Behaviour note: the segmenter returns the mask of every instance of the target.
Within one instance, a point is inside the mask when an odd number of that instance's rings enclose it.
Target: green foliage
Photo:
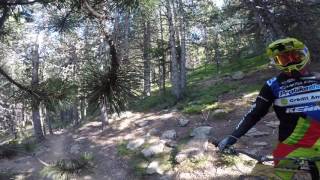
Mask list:
[[[128,141],[124,141],[117,145],[117,151],[118,155],[123,156],[121,157],[129,158],[129,163],[135,174],[135,175],[140,176],[146,175],[145,174],[145,170],[147,167],[149,163],[148,159],[147,159],[142,155],[140,151],[141,149],[146,147],[146,145],[144,145],[136,151],[133,151],[126,148]]]
[[[80,156],[76,158],[64,159],[59,160],[53,164],[45,167],[42,169],[40,173],[42,177],[46,178],[50,178],[54,180],[68,180],[72,177],[83,174],[92,172],[91,171],[93,167],[94,169],[93,162],[93,155],[90,153],[85,153]]]
[[[104,59],[100,63],[96,61],[89,61],[86,65],[82,71],[82,75],[81,80],[83,83],[82,90],[83,88],[84,93],[88,94],[89,103],[99,105],[97,104],[103,103],[107,104],[112,112],[119,113],[127,107],[129,97],[131,98],[135,97],[137,92],[135,91],[140,85],[140,73],[137,67],[133,64],[123,64],[120,68],[117,60],[115,60],[115,54],[112,59],[108,58]]]
[[[12,180],[16,179],[16,177],[17,173],[10,170],[6,171],[0,170],[0,179],[3,180]]]
[[[12,140],[7,143],[0,146],[0,159],[7,158],[9,159],[14,157],[18,155],[20,153],[24,154],[33,152],[37,147],[37,144],[33,141],[26,140],[24,141],[16,140]]]
[[[185,97],[182,101],[177,104],[177,108],[185,113],[193,114],[196,113],[200,113],[203,111],[214,110],[220,108],[217,102],[219,96],[225,93],[232,91],[236,93],[248,93],[259,90],[261,86],[260,82],[255,82],[249,86],[246,84],[241,84],[236,81],[232,81],[227,83],[221,83],[218,77],[228,75],[237,71],[242,71],[246,73],[252,71],[258,70],[266,67],[266,65],[269,62],[265,56],[266,55],[262,55],[251,58],[240,60],[238,62],[223,66],[221,69],[222,73],[218,74],[215,66],[211,65],[201,67],[192,72],[188,76],[188,85],[187,90],[185,93]],[[176,102],[174,96],[169,92],[164,93],[166,94],[158,95],[156,90],[153,95],[144,99],[137,101],[132,105],[132,109],[138,111],[145,111],[151,109],[161,109],[168,108],[174,106]],[[212,78],[216,79],[216,82],[211,85],[202,85],[203,81]]]
[[[76,96],[78,87],[71,82],[69,81],[64,80],[58,77],[53,77],[48,79],[41,84],[41,88],[44,95],[44,101],[43,101],[48,110],[52,111],[56,111],[56,108],[59,107],[64,104],[69,102],[70,104],[75,97]]]
[[[199,81],[215,77],[226,75],[233,73],[237,71],[249,72],[253,70],[258,70],[265,67],[265,65],[269,63],[269,61],[265,54],[262,55],[245,59],[240,59],[232,63],[222,66],[219,71],[222,73],[218,74],[218,72],[217,67],[213,64],[206,65],[202,66],[191,72],[188,76],[188,84],[192,84]]]
[[[237,87],[235,83],[231,83],[229,84],[222,84],[214,85],[204,88],[200,88],[196,86],[191,87],[188,91],[187,93],[188,95],[184,101],[179,105],[180,109],[185,113],[191,113],[189,114],[196,113],[200,113],[204,110],[213,110],[219,108],[218,104],[216,102],[219,95],[226,93],[232,90],[235,90]]]
[[[130,156],[134,154],[134,151],[131,150],[126,147],[128,143],[128,141],[123,141],[123,142],[117,145],[117,154],[121,156]]]
[[[158,95],[152,95],[143,99],[138,100],[133,103],[130,105],[133,110],[138,111],[146,111],[150,109],[165,109],[173,106],[176,102],[175,97],[169,92],[165,92],[164,94]]]

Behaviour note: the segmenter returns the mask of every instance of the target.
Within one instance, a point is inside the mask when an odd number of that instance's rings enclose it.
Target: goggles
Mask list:
[[[303,61],[306,55],[304,52],[305,51],[294,50],[296,51],[290,51],[286,52],[276,55],[273,59],[275,64],[278,65],[285,67],[286,66],[294,64],[297,64]]]

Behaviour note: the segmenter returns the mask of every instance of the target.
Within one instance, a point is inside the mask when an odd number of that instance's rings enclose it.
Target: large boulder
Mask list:
[[[192,161],[200,159],[204,156],[205,151],[207,151],[208,145],[208,138],[200,137],[193,137],[182,150],[177,154],[175,158],[176,162],[181,163],[186,160],[189,159]]]
[[[178,119],[179,125],[179,126],[183,127],[187,126],[187,125],[190,121],[186,118],[185,117],[181,117]]]
[[[161,141],[157,143],[150,146],[151,147],[145,148],[141,151],[144,156],[144,157],[149,158],[157,154],[159,154],[163,152],[164,152],[165,142]]]
[[[159,162],[157,161],[152,161],[148,166],[146,170],[146,173],[151,175],[152,174],[158,173],[159,174],[163,174],[164,172],[164,171],[161,167]]]
[[[200,126],[202,127],[198,127],[194,129],[193,130],[190,135],[190,136],[200,138],[206,138],[210,135],[212,128],[213,127],[207,126]]]
[[[176,132],[175,130],[168,130],[164,132],[161,137],[163,139],[173,140],[176,139],[176,135],[177,137]]]
[[[141,138],[137,139],[134,140],[129,142],[126,147],[128,148],[126,149],[135,150],[142,146],[145,142],[145,140]]]

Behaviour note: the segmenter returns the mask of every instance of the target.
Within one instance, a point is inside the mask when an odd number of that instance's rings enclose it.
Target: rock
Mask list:
[[[164,150],[165,145],[164,142],[160,141],[159,143],[151,145],[150,147],[146,148],[145,148],[141,151],[143,155],[147,158],[148,158],[154,155],[162,153]]]
[[[178,120],[179,122],[179,126],[183,127],[187,126],[187,124],[191,121],[189,120],[184,117],[180,117]]]
[[[126,147],[128,148],[126,149],[134,150],[138,149],[140,147],[145,143],[145,140],[140,138],[129,142]]]
[[[153,128],[150,130],[149,131],[147,134],[149,136],[156,136],[160,134],[160,130],[157,128]]]
[[[217,116],[227,114],[227,111],[223,109],[218,109],[214,110],[212,114],[213,116]]]
[[[183,149],[177,154],[175,158],[176,162],[180,163],[188,159],[192,160],[190,161],[195,161],[202,158],[204,155],[205,151],[207,151],[208,147],[208,138],[202,138],[196,137],[192,139],[191,139]]]
[[[157,173],[162,175],[164,172],[161,168],[158,161],[152,161],[148,166],[146,170],[146,173],[150,175],[153,174]]]
[[[256,146],[267,146],[269,144],[266,142],[254,142],[253,145]]]
[[[232,79],[235,80],[240,80],[244,78],[244,73],[241,71],[237,71],[239,72],[235,72],[232,76]]]
[[[258,149],[245,149],[244,151],[247,153],[252,154],[256,154],[258,151]]]
[[[70,153],[73,154],[79,154],[80,152],[80,146],[77,144],[73,145],[72,145],[70,149]]]
[[[178,143],[175,141],[166,141],[165,145],[169,147],[174,148],[178,146]]]
[[[202,127],[198,127],[193,130],[190,135],[190,136],[200,138],[207,138],[209,135],[211,131],[212,127],[208,126],[200,126]]]
[[[280,124],[280,122],[278,121],[267,121],[265,122],[266,126],[273,128],[277,128]]]
[[[267,132],[258,131],[256,128],[253,128],[249,130],[245,135],[251,137],[257,137],[266,136],[270,134]]]
[[[137,125],[139,127],[143,127],[149,124],[149,121],[147,120],[141,120],[143,121],[136,122],[135,125]]]
[[[171,140],[176,139],[176,131],[174,130],[168,130],[164,132],[161,137],[163,139],[167,139]]]

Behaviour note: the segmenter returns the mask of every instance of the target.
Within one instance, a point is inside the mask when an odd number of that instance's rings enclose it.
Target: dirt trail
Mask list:
[[[230,133],[232,129],[236,126],[255,98],[255,95],[247,97],[236,97],[232,92],[223,95],[219,97],[219,101],[232,108],[231,112],[222,117],[209,117],[208,121],[203,121],[201,115],[186,116],[190,121],[187,127],[178,127],[177,120],[181,114],[175,110],[164,110],[159,112],[141,113],[124,113],[120,118],[115,118],[108,128],[102,131],[99,122],[91,122],[84,125],[80,128],[76,130],[63,131],[51,136],[47,136],[47,140],[42,144],[35,156],[48,163],[70,156],[70,151],[91,152],[94,156],[95,167],[92,174],[77,179],[89,180],[93,179],[102,180],[122,180],[149,179],[162,178],[158,176],[152,176],[136,177],[131,166],[126,159],[117,155],[117,146],[125,140],[129,141],[140,137],[144,137],[151,129],[156,128],[163,132],[166,130],[175,129],[179,140],[189,136],[190,131],[196,127],[203,125],[208,125],[213,127],[213,135],[216,137],[222,137]],[[203,168],[189,172],[185,172],[176,168],[170,176],[166,176],[167,179],[229,179],[237,177],[242,173],[243,167],[237,168],[224,168],[224,166],[217,167],[215,147],[209,145],[209,151],[214,157],[206,163]],[[255,126],[257,130],[266,132],[270,135],[256,138],[248,137],[244,137],[237,143],[237,147],[255,150],[255,153],[262,154],[267,154],[271,152],[277,137],[277,132],[276,128],[270,128],[265,122],[273,121],[277,119],[273,113],[269,113],[264,119]],[[39,175],[40,170],[44,167],[35,158],[26,156],[20,156],[10,160],[0,159],[0,170],[10,169],[15,172],[20,172],[21,176],[18,179],[42,179]],[[275,72],[265,73],[263,77],[259,76],[251,75],[251,79],[244,79],[243,81],[248,84],[257,80],[266,79]],[[253,142],[265,142],[268,144],[262,148],[253,145]],[[234,174],[229,178],[227,174]]]

